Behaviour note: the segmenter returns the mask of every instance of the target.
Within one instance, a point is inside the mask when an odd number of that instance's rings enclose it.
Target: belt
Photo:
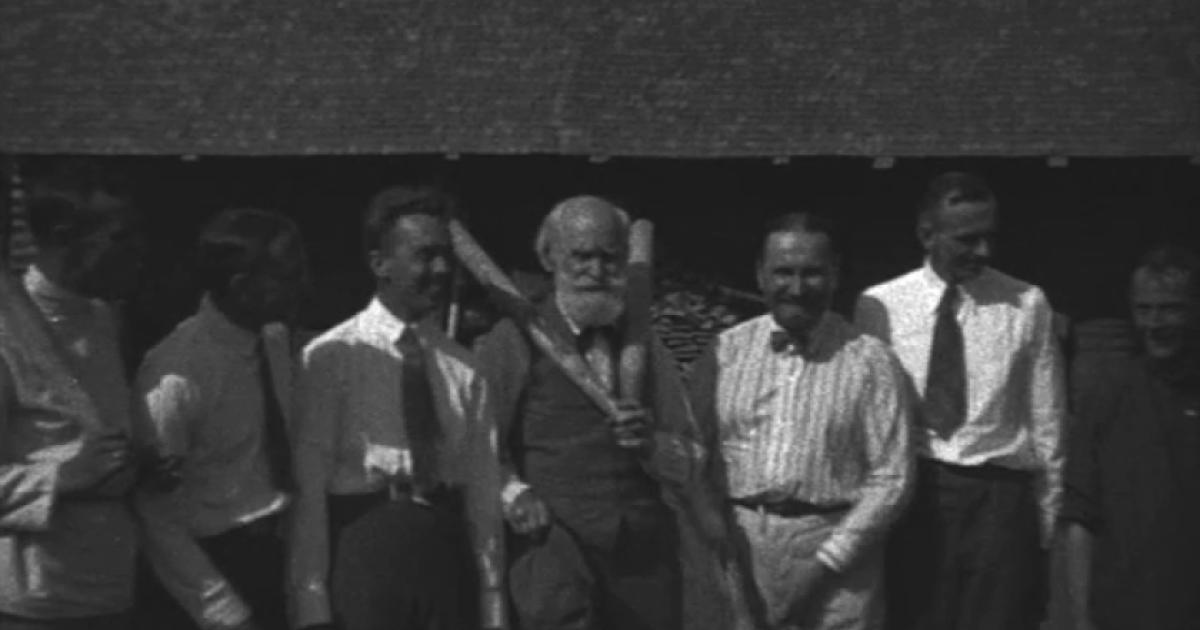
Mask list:
[[[766,513],[786,518],[797,518],[806,516],[835,514],[848,510],[851,506],[848,502],[828,505],[820,505],[796,499],[790,499],[778,501],[765,501],[753,499],[731,498],[730,502],[734,505],[755,511]]]

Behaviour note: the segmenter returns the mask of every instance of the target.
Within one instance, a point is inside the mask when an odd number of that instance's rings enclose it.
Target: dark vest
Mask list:
[[[560,522],[587,543],[606,546],[612,543],[621,524],[634,528],[657,527],[665,512],[656,482],[645,473],[637,456],[617,446],[608,427],[605,414],[544,354],[531,346],[531,366],[522,398],[517,430],[513,432],[513,450],[520,473],[546,503]],[[570,330],[551,299],[540,310],[550,324],[570,339]]]

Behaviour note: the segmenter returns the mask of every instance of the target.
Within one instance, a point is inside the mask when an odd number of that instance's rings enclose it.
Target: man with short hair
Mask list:
[[[29,221],[38,251],[22,282],[25,286],[7,285],[0,309],[0,630],[123,630],[129,627],[133,598],[136,533],[125,499],[135,480],[140,441],[130,416],[128,386],[118,344],[118,321],[112,308],[105,302],[123,295],[132,285],[140,260],[140,248],[130,201],[109,191],[99,178],[85,177],[57,183],[62,186],[38,191],[28,202]]]
[[[615,630],[674,630],[680,625],[680,575],[675,517],[660,496],[664,483],[676,487],[690,477],[698,455],[684,444],[692,423],[683,390],[669,353],[651,336],[645,399],[634,399],[620,389],[617,364],[625,333],[625,289],[630,221],[625,211],[599,197],[579,196],[562,201],[544,218],[535,245],[543,267],[553,275],[554,292],[538,307],[545,322],[563,339],[571,340],[597,379],[624,406],[620,418],[610,418],[548,357],[538,350],[512,320],[502,321],[476,345],[494,391],[506,479],[503,494],[503,513],[512,531],[509,575],[510,591],[520,627],[524,630],[606,629]]]
[[[444,193],[428,187],[390,187],[376,195],[368,207],[363,229],[365,256],[376,282],[375,295],[362,311],[313,340],[304,350],[300,416],[295,449],[300,493],[291,538],[288,580],[294,627],[351,630],[417,629],[424,630],[462,630],[502,624],[499,566],[498,464],[485,383],[472,354],[448,337],[431,318],[447,299],[452,262],[447,220],[454,201]]]
[[[1129,299],[1141,352],[1134,356],[1104,355],[1083,356],[1073,384],[1074,418],[1068,456],[1062,519],[1066,525],[1067,580],[1074,626],[1077,630],[1143,628],[1182,630],[1196,627],[1200,614],[1200,598],[1196,598],[1195,577],[1200,561],[1200,381],[1200,261],[1190,250],[1164,245],[1148,252],[1131,277]]]
[[[308,273],[305,252],[297,226],[284,216],[255,209],[234,209],[223,212],[207,224],[198,240],[197,275],[206,293],[196,313],[184,321],[146,355],[137,378],[139,401],[155,432],[160,451],[182,461],[176,488],[146,488],[138,496],[148,559],[165,587],[200,629],[284,630],[282,517],[292,498],[291,452],[287,432],[292,370],[286,324],[293,316]]]
[[[856,317],[862,328],[891,344],[921,395],[917,488],[909,514],[897,528],[889,570],[895,627],[937,630],[1021,630],[1037,627],[1041,616],[1047,570],[1043,551],[1050,543],[1060,503],[1063,459],[1060,434],[1066,405],[1062,363],[1053,330],[1053,311],[1040,289],[988,267],[999,214],[995,197],[982,178],[964,173],[947,173],[934,179],[920,204],[917,233],[927,255],[924,267],[866,290],[859,300]]]
[[[733,508],[735,522],[745,545],[756,589],[752,593],[767,628],[880,628],[883,620],[883,540],[906,500],[913,463],[909,437],[910,401],[903,372],[892,353],[878,340],[863,334],[829,309],[838,283],[839,260],[828,222],[813,214],[795,213],[782,216],[768,225],[757,267],[758,283],[770,312],[722,332],[692,371],[692,401],[701,422],[711,433],[724,470],[720,483]]]

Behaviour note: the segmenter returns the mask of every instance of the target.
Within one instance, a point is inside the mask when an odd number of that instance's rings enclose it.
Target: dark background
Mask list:
[[[928,179],[945,170],[970,170],[987,178],[1000,198],[1001,228],[995,267],[1044,287],[1056,309],[1075,320],[1124,315],[1125,277],[1141,252],[1155,242],[1169,239],[1192,245],[1199,243],[1200,169],[1182,158],[1071,159],[1067,167],[1051,168],[1044,159],[898,159],[892,168],[878,169],[865,158],[799,158],[780,165],[764,159],[691,160],[615,158],[597,164],[585,158],[546,156],[495,157],[335,157],[277,158],[104,158],[125,174],[144,213],[152,244],[145,287],[129,309],[144,344],[151,343],[193,309],[198,295],[187,274],[191,244],[201,224],[217,210],[239,204],[275,209],[296,218],[308,242],[315,283],[301,319],[304,326],[323,330],[359,309],[371,288],[359,249],[359,219],[369,197],[385,186],[403,183],[434,183],[458,195],[471,232],[503,267],[536,270],[531,244],[538,222],[557,200],[584,192],[609,196],[635,215],[655,221],[660,257],[729,287],[753,290],[753,266],[762,222],[775,213],[803,208],[830,213],[841,230],[845,264],[838,308],[845,311],[862,288],[919,265],[922,255],[914,235],[913,206]],[[22,169],[29,179],[53,165],[54,157],[22,158]]]

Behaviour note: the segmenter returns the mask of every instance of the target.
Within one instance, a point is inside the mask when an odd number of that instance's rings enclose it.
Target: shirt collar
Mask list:
[[[927,257],[920,273],[920,278],[922,282],[922,292],[920,297],[927,311],[931,313],[936,312],[942,296],[946,289],[947,284],[933,269]],[[978,285],[989,271],[986,266],[979,276],[958,285],[957,289],[960,303],[963,307],[970,307],[974,305],[974,294]]]
[[[803,346],[797,353],[806,358],[817,356],[825,346],[825,342],[830,335],[831,325],[831,317],[830,312],[826,311],[805,337]],[[767,334],[768,338],[777,331],[787,333],[775,320],[772,314],[767,314],[769,325]]]
[[[198,317],[202,327],[219,343],[240,353],[247,356],[255,354],[259,340],[259,335],[234,323],[212,303],[211,296],[205,295],[202,300],[198,312]]]
[[[397,343],[407,327],[413,326],[415,332],[420,332],[420,322],[406,322],[398,318],[382,304],[378,297],[373,297],[363,314],[365,324],[370,331],[381,336],[389,342],[393,344]]]

